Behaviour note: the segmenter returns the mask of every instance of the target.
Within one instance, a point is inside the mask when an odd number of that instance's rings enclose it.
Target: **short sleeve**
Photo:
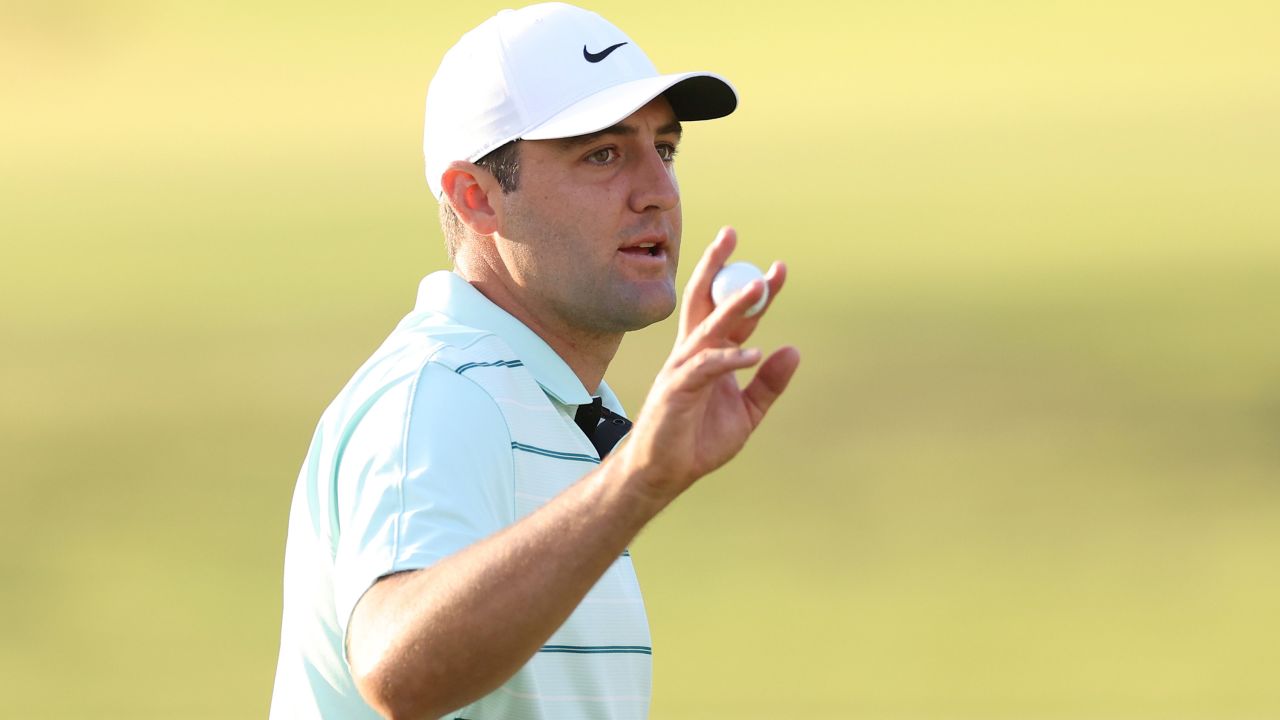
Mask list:
[[[338,475],[339,536],[334,563],[335,608],[342,634],[359,599],[377,579],[396,572],[426,568],[514,522],[513,474],[510,438],[504,418],[491,396],[471,380],[437,363],[428,363],[413,380],[387,388],[359,421],[344,450]]]

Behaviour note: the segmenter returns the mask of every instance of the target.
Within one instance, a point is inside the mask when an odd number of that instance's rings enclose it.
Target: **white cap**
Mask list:
[[[712,73],[696,72],[662,75],[631,39],[597,13],[554,1],[514,10],[503,10],[463,36],[445,55],[428,89],[424,134],[425,173],[434,197],[441,197],[442,176],[450,161],[474,161],[512,140],[563,138],[591,133],[612,126],[664,92],[679,120],[703,120],[729,115],[737,105],[737,94],[727,80]]]

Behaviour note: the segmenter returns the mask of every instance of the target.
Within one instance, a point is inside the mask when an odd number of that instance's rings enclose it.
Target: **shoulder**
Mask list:
[[[513,356],[502,341],[490,332],[459,324],[446,316],[437,313],[416,311],[406,316],[352,377],[339,394],[331,410],[341,417],[360,416],[358,408],[369,402],[376,401],[389,392],[412,393],[425,382],[431,385],[435,392],[445,393],[458,388],[465,389],[469,384],[464,376],[471,367],[483,365],[501,356]]]
[[[498,399],[464,370],[466,353],[446,344],[427,356],[417,355],[412,361],[404,360],[401,371],[393,374],[402,381],[367,387],[359,396],[366,398],[356,411],[344,415],[333,466],[340,507],[355,508],[361,498],[380,498],[379,515],[386,516],[412,508],[441,507],[445,497],[468,498],[475,508],[503,508],[503,518],[509,514],[512,467],[512,440],[508,422]]]
[[[351,396],[345,407],[369,404],[388,407],[405,421],[412,419],[416,422],[425,416],[444,416],[456,424],[470,424],[469,419],[478,416],[489,422],[499,415],[494,389],[483,382],[483,370],[522,367],[522,363],[501,339],[489,332],[458,324],[444,316],[432,313],[413,313],[404,319],[342,392]],[[365,414],[357,411],[350,417],[358,421]]]
[[[343,391],[344,399],[335,418],[339,425],[376,425],[385,444],[393,435],[406,442],[411,435],[420,438],[428,427],[432,437],[459,440],[459,434],[484,432],[484,436],[510,438],[510,423],[522,424],[531,415],[542,421],[548,405],[545,394],[519,354],[498,334],[462,324],[439,312],[417,311],[405,317]]]
[[[542,390],[521,357],[503,337],[492,332],[458,324],[444,316],[430,313],[416,313],[406,318],[397,329],[399,350],[415,367],[419,384],[426,381],[432,386],[447,385],[456,387],[473,386],[487,395],[507,412],[526,406],[542,404],[545,400]]]
[[[480,424],[502,430],[501,413],[492,391],[476,382],[476,375],[468,367],[490,359],[509,358],[505,344],[491,333],[458,324],[442,314],[416,311],[405,317],[338,393],[321,418],[318,436],[330,468],[336,472],[350,452],[378,449],[384,454],[396,454],[408,440],[410,427],[429,424],[460,429]]]

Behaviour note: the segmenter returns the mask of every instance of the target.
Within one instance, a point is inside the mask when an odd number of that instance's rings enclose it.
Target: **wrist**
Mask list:
[[[626,496],[625,501],[631,506],[644,511],[651,517],[658,513],[669,504],[680,493],[672,490],[673,484],[669,475],[650,455],[638,449],[641,444],[627,439],[612,452],[603,467],[610,478],[610,483]]]

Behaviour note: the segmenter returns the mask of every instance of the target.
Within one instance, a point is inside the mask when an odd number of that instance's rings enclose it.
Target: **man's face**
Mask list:
[[[495,200],[499,209],[497,249],[513,282],[510,291],[539,324],[553,323],[575,332],[614,334],[641,328],[668,316],[675,308],[675,278],[682,225],[679,192],[672,162],[681,129],[666,99],[659,97],[611,128],[590,135],[560,140],[521,141],[518,189]]]

